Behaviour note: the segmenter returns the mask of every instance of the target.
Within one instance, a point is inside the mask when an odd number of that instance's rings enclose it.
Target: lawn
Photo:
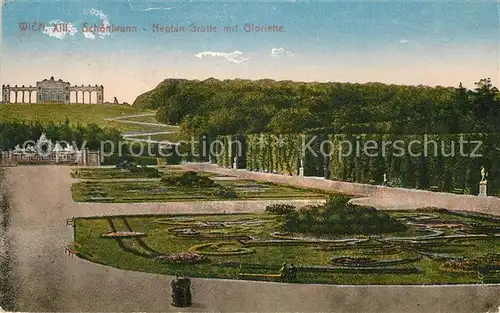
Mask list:
[[[169,131],[171,127],[167,125],[164,126],[160,125],[146,125],[140,124],[124,123],[120,121],[114,120],[110,121],[104,121],[106,126],[114,128],[119,129],[123,132],[154,132]],[[125,119],[121,121],[126,121],[129,119]]]
[[[408,225],[408,230],[402,233],[384,234],[374,236],[354,235],[279,234],[273,215],[262,214],[165,215],[75,218],[75,243],[72,247],[78,251],[78,255],[91,261],[123,269],[182,276],[235,279],[270,280],[284,280],[278,276],[281,263],[293,263],[297,268],[297,283],[355,284],[448,284],[494,282],[499,283],[500,255],[492,253],[500,250],[500,237],[493,234],[500,232],[500,219],[453,212],[436,211],[405,212],[386,212]],[[466,261],[471,265],[478,259],[482,260],[481,274],[476,270],[448,270],[449,265]],[[136,236],[104,238],[103,234],[120,231],[141,234]],[[185,257],[183,262],[176,261],[180,256]],[[199,262],[188,262],[194,256]],[[489,254],[489,258],[480,259]]]
[[[140,109],[130,106],[110,104],[16,104],[3,104],[0,113],[0,121],[15,120],[21,120],[34,122],[38,121],[44,124],[51,122],[58,124],[63,124],[67,118],[72,125],[78,123],[83,125],[91,123],[95,123],[102,127],[112,127],[117,128],[123,131],[136,130],[144,130],[149,128],[138,125],[121,123],[113,121],[106,121],[105,118],[112,118],[151,112],[145,112]]]
[[[79,182],[72,185],[73,199],[79,202],[111,202],[115,203],[132,202],[151,202],[186,201],[225,200],[214,193],[218,187],[202,188],[193,188],[173,186],[167,186],[159,181],[112,181],[114,182],[89,181]],[[233,187],[237,194],[237,198],[232,200],[257,199],[319,199],[326,198],[326,193],[321,191],[304,189],[264,182],[258,182],[250,180],[232,180],[228,181],[216,181],[220,185]]]
[[[126,118],[126,120],[131,121],[141,122],[154,123],[158,123],[158,122],[155,115],[148,115],[144,116],[138,116]]]

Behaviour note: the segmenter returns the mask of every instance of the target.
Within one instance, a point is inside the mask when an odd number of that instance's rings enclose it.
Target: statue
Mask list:
[[[14,148],[14,152],[24,152],[24,149],[21,149],[20,145],[18,143]]]
[[[281,267],[280,270],[280,274],[282,279],[287,280],[288,274],[288,268],[286,263],[284,262],[283,262]]]
[[[65,147],[64,150],[65,152],[70,153],[75,153],[75,150],[73,146],[71,145],[67,145],[66,149]]]
[[[30,144],[29,143],[25,149],[25,152],[30,153],[35,153],[36,151],[35,147],[32,145]]]
[[[481,177],[482,175],[481,181],[484,182],[486,181],[486,178],[488,174],[484,166],[482,166],[481,169]]]
[[[176,279],[172,280],[171,284],[172,290],[172,305],[176,307],[187,307],[192,305],[192,298],[190,290],[190,282],[189,278],[179,278],[177,275]]]
[[[53,149],[54,152],[59,153],[59,152],[64,151],[60,143],[58,142],[57,141]]]

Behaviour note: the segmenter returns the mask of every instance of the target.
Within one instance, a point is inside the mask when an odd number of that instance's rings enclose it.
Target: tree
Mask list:
[[[499,129],[498,123],[500,116],[500,103],[498,97],[498,89],[492,86],[490,77],[486,79],[482,79],[476,83],[476,87],[472,95],[474,107],[474,111],[477,119],[480,123],[480,128],[477,130],[486,131],[494,131],[495,129]]]

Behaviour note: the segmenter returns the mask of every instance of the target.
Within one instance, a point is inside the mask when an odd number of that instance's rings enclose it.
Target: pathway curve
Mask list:
[[[346,286],[269,283],[227,280],[192,279],[194,307],[179,309],[170,306],[170,282],[172,277],[117,269],[96,264],[64,254],[64,246],[72,240],[72,228],[66,226],[66,219],[77,216],[160,213],[241,212],[263,211],[266,201],[210,202],[135,204],[114,204],[76,203],[71,200],[70,186],[75,180],[70,177],[71,168],[62,166],[20,166],[6,169],[6,181],[2,184],[10,198],[10,214],[8,232],[11,239],[12,271],[12,283],[16,286],[15,309],[19,311],[109,312],[132,311],[150,312],[179,311],[220,312],[387,312],[486,312],[499,304],[500,287],[491,285],[421,286]]]
[[[161,131],[154,131],[144,130],[146,131],[127,132],[122,134],[122,137],[126,140],[141,142],[150,143],[156,143],[165,145],[169,145],[176,144],[175,142],[166,141],[166,140],[161,141],[149,139],[139,138],[138,137],[150,136],[177,133],[178,131],[169,130]],[[131,118],[142,117],[155,116],[155,113],[146,113],[142,114],[124,116],[121,116],[113,118],[107,118],[106,121],[115,121],[115,122],[131,124],[146,126],[152,126],[170,128],[170,129],[174,128],[178,129],[178,126],[175,126],[158,123],[146,122],[130,120],[127,120]]]

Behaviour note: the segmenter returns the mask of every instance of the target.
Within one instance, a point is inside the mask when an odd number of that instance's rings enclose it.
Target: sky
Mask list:
[[[490,77],[494,85],[499,86],[499,4],[494,2],[454,1],[396,1],[390,2],[368,1],[314,2],[232,2],[200,1],[182,2],[150,1],[48,1],[4,0],[1,12],[0,84],[29,85],[53,76],[76,85],[105,85],[105,101],[133,102],[138,95],[152,89],[166,78],[206,79],[212,77],[221,79],[234,78],[290,80],[300,81],[379,82],[395,84],[456,86],[461,82],[470,89],[478,79]],[[259,26],[270,27],[269,31],[257,32]],[[109,26],[108,30],[91,29],[95,26]],[[36,26],[31,29],[20,29],[28,24]],[[53,26],[62,23],[65,28]]]

